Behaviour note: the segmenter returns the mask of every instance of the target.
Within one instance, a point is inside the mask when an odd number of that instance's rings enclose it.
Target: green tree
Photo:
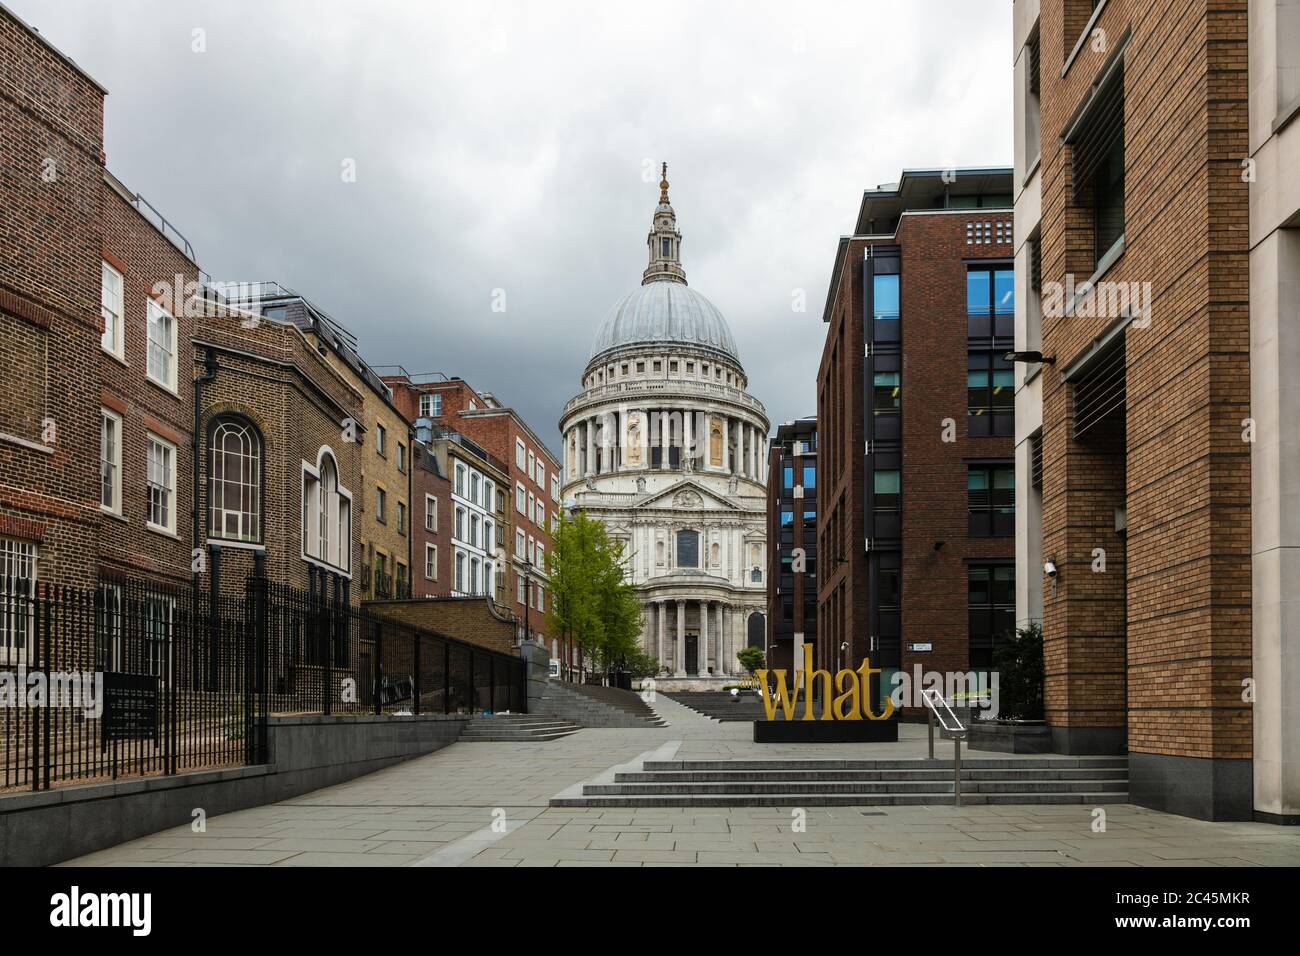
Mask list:
[[[766,667],[765,654],[761,648],[747,646],[739,650],[736,656],[741,665],[745,668],[751,676],[755,676],[756,671]]]
[[[1027,720],[1042,720],[1044,716],[1044,685],[1045,675],[1042,630],[1040,624],[1034,623],[1018,629],[999,644],[994,656],[994,666],[999,676],[999,716]]]
[[[548,617],[550,631],[574,641],[598,669],[607,671],[626,667],[626,662],[639,651],[637,639],[641,631],[641,609],[633,587],[629,582],[622,542],[609,536],[603,523],[580,512],[573,516],[562,515],[558,526],[552,536],[552,547],[547,557],[552,597]]]

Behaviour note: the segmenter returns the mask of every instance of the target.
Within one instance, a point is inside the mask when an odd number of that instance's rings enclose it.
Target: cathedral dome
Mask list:
[[[641,346],[680,346],[713,348],[739,364],[734,338],[722,313],[704,296],[689,288],[680,258],[681,233],[677,231],[674,211],[669,201],[666,162],[660,186],[661,193],[647,240],[649,263],[643,274],[642,286],[625,297],[609,312],[596,333],[591,353],[592,360],[612,351]]]
[[[612,350],[641,345],[674,345],[712,347],[739,362],[734,339],[724,315],[705,297],[680,281],[650,281],[626,296],[609,312],[596,333],[591,354],[592,358]]]

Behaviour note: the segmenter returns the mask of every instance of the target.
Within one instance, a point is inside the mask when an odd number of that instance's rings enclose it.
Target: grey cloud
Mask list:
[[[837,236],[851,230],[862,188],[895,179],[903,167],[1011,162],[1010,5],[1003,0],[821,3],[357,3],[5,0],[109,89],[106,150],[112,170],[162,209],[193,242],[205,270],[217,278],[274,278],[304,293],[357,333],[371,362],[459,374],[517,407],[558,450],[555,424],[562,404],[575,392],[595,328],[611,305],[639,282],[656,185],[643,179],[644,163],[668,160],[688,279],[728,315],[756,394],[775,423],[815,411],[814,378],[821,352],[821,313]],[[495,288],[506,290],[508,312],[489,311]],[[341,182],[343,159],[356,159],[357,182]],[[790,311],[794,289],[806,290],[807,312]],[[190,50],[195,28],[206,30],[207,53]]]

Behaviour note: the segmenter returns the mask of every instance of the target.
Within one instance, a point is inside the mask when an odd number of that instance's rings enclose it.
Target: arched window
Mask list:
[[[209,534],[214,537],[249,542],[260,541],[261,442],[252,426],[235,419],[218,419],[212,427],[209,436],[210,461],[208,486],[210,519]]]
[[[304,462],[303,471],[303,555],[345,572],[350,571],[351,541],[351,495],[340,483],[337,464],[331,452],[323,448],[318,468],[313,469]]]
[[[759,612],[754,612],[749,615],[747,622],[747,646],[761,649],[765,648],[765,616]]]

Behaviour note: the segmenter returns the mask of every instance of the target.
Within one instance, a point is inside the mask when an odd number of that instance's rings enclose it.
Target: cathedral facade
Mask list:
[[[563,497],[567,507],[583,509],[623,542],[630,575],[643,607],[643,646],[661,662],[661,675],[700,685],[743,673],[735,653],[748,644],[762,648],[765,642],[767,441],[769,425],[763,405],[746,391],[748,382],[728,321],[708,299],[688,286],[680,255],[681,236],[669,198],[665,166],[648,241],[649,262],[639,287],[616,304],[599,327],[582,378],[582,391],[566,404],[560,424],[564,442]]]

